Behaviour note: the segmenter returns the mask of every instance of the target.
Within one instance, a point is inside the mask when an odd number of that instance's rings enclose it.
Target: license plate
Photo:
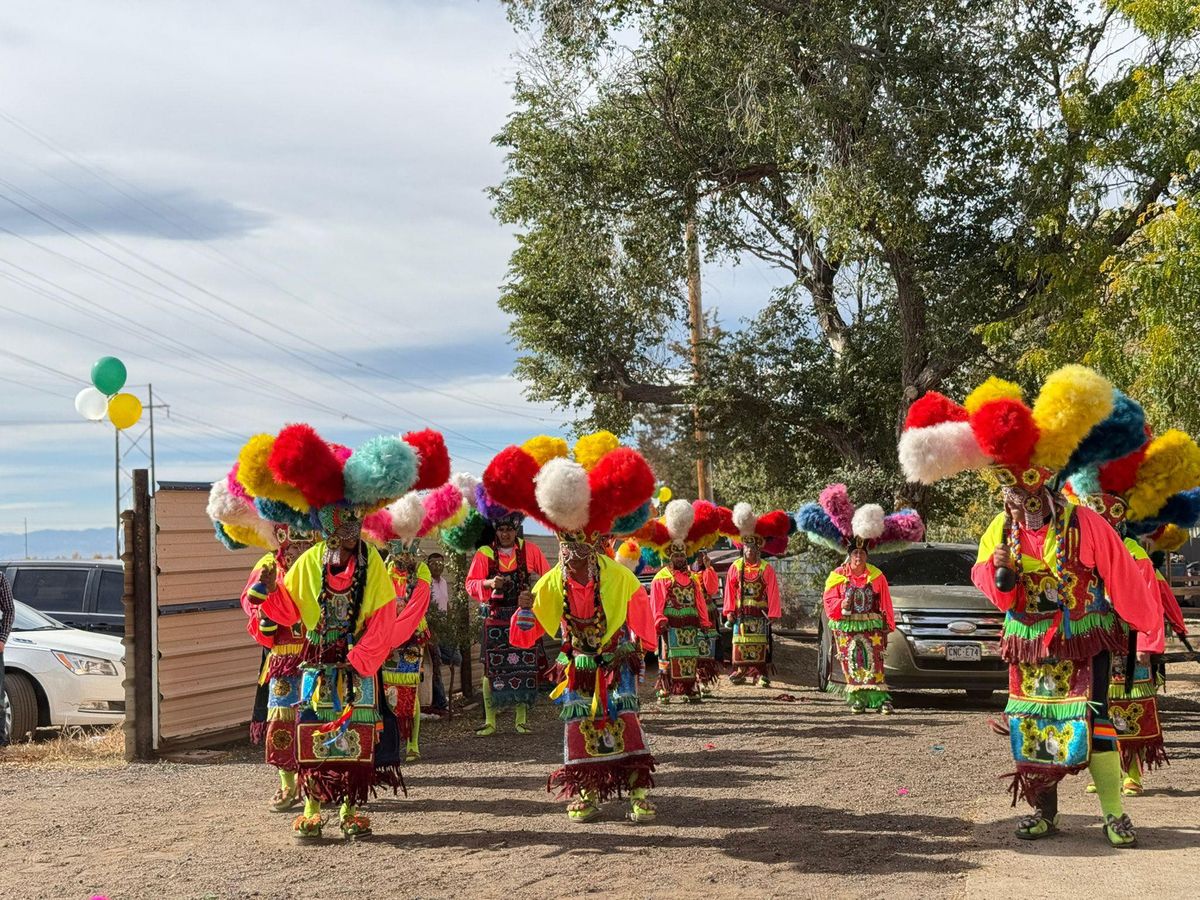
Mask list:
[[[975,662],[981,660],[981,645],[974,643],[967,643],[965,644],[947,644],[946,649],[946,660],[957,662]]]

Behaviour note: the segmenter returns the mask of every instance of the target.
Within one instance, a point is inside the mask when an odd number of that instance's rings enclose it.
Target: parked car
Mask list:
[[[11,586],[14,598],[72,628],[118,635],[124,634],[124,570],[121,562],[114,560],[51,560],[20,560],[1,564]]]
[[[113,724],[123,720],[125,708],[123,647],[120,639],[110,635],[91,633],[71,628],[17,601],[12,631],[4,651],[3,711],[11,740],[18,741],[30,735],[38,728],[70,725]]]
[[[902,689],[964,689],[969,696],[984,697],[998,690],[1007,690],[1008,669],[998,653],[1004,617],[969,580],[976,553],[974,545],[922,544],[895,553],[875,555],[870,560],[888,579],[896,617],[896,632],[890,636],[884,660],[886,680],[890,687]],[[842,683],[844,679],[823,606],[819,614],[818,684],[823,690],[832,682]]]

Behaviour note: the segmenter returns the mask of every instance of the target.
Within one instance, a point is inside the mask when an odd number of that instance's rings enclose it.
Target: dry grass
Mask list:
[[[108,765],[124,764],[124,737],[122,726],[115,725],[107,728],[71,726],[66,727],[52,737],[12,744],[0,752],[0,758],[4,763],[41,767],[72,766],[81,763]]]

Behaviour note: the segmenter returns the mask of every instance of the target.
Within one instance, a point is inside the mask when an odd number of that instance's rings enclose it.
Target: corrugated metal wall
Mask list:
[[[155,734],[155,748],[188,742],[206,734],[231,730],[249,721],[261,659],[261,648],[247,635],[239,598],[251,568],[263,552],[254,548],[230,553],[214,537],[205,509],[209,485],[160,484],[153,499],[157,668],[156,681],[158,704]]]

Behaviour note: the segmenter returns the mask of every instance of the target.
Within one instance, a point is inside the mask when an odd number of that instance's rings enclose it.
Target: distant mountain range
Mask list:
[[[30,531],[28,535],[28,557],[38,559],[81,558],[86,559],[101,557],[114,558],[114,529],[110,527],[72,530],[60,530],[50,529]],[[21,533],[0,533],[0,561],[26,558],[25,534]]]

